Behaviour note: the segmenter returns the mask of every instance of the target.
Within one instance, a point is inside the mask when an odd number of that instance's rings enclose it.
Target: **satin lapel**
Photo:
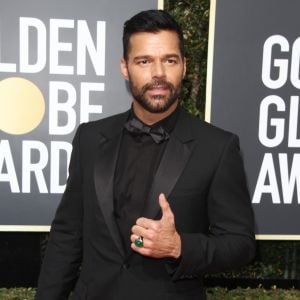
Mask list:
[[[125,254],[119,230],[116,223],[114,216],[114,196],[113,192],[114,178],[114,174],[116,165],[121,141],[122,132],[120,130],[118,134],[111,138],[107,138],[102,135],[98,149],[98,154],[96,158],[94,174],[95,186],[97,197],[105,220],[112,237],[114,241],[122,256],[126,255]]]
[[[189,158],[192,151],[194,145],[194,141],[190,141],[185,143],[180,140],[176,135],[172,135],[167,145],[165,150],[160,164],[156,174],[154,178],[153,184],[150,192],[148,200],[145,205],[143,212],[143,216],[149,218],[154,219],[157,215],[159,213],[160,209],[158,201],[158,197],[160,193],[164,193],[167,199],[169,195],[174,187],[184,168]]]

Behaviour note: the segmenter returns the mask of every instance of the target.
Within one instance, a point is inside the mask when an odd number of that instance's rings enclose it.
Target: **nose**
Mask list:
[[[157,78],[162,79],[160,78],[165,78],[165,68],[162,62],[160,61],[156,62],[152,65],[152,78]]]

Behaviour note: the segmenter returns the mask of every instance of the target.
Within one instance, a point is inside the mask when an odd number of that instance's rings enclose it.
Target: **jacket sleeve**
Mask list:
[[[38,300],[45,300],[68,299],[69,294],[73,287],[77,279],[82,257],[82,223],[83,207],[81,193],[80,150],[79,151],[80,137],[80,126],[76,133],[73,142],[73,148],[69,168],[69,176],[67,182],[66,188],[52,224],[46,251],[40,274],[36,298]]]
[[[251,261],[255,253],[254,223],[252,207],[247,187],[242,158],[241,159],[238,137],[233,134],[226,144],[223,151],[213,178],[209,191],[207,201],[207,210],[209,221],[209,229],[208,234],[196,233],[180,233],[182,244],[182,255],[173,275],[173,280],[203,276],[203,274],[227,271],[241,266]]]

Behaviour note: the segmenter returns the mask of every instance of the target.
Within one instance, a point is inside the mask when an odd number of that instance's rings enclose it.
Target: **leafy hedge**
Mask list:
[[[205,103],[207,55],[208,35],[209,9],[209,0],[189,0],[184,1],[172,0],[165,0],[165,9],[174,16],[178,23],[182,25],[185,41],[187,61],[187,72],[183,84],[181,95],[182,104],[186,109],[194,115],[204,118]]]
[[[294,289],[288,290],[278,289],[275,287],[269,290],[266,290],[260,287],[255,289],[243,289],[239,288],[232,290],[228,290],[224,288],[210,288],[207,290],[208,300],[228,300],[232,299],[237,300],[258,300],[282,300],[280,299],[289,300],[293,300],[300,299],[300,291]],[[33,300],[35,295],[35,290],[31,288],[17,288],[13,289],[0,289],[0,300]]]
[[[207,290],[208,300],[228,300],[232,299],[237,300],[290,300],[295,300],[300,299],[300,291],[293,289],[290,290],[278,289],[274,287],[268,290],[261,288],[251,289],[250,288],[244,289],[239,288],[232,290],[228,290],[224,288],[212,288]]]
[[[3,300],[33,300],[35,295],[35,289],[29,288],[15,288],[7,289],[4,288],[0,289],[0,299]]]

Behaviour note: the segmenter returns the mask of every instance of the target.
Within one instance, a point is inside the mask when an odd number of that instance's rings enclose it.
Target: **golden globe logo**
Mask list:
[[[86,20],[50,19],[46,23],[37,18],[20,17],[18,21],[19,27],[19,36],[13,37],[15,41],[10,47],[19,47],[17,57],[4,61],[2,54],[7,43],[1,41],[0,74],[5,74],[5,78],[0,81],[0,130],[7,135],[6,139],[0,139],[0,184],[9,187],[11,193],[30,193],[34,191],[41,193],[62,193],[65,187],[65,180],[72,147],[69,141],[78,124],[89,120],[92,114],[98,115],[102,113],[102,104],[90,104],[90,95],[104,91],[105,87],[104,83],[99,81],[97,76],[105,76],[105,62],[106,22],[100,21],[90,24]],[[30,80],[26,79],[26,74],[30,74]],[[37,82],[42,82],[39,88]]]
[[[28,133],[39,125],[45,113],[45,103],[43,94],[37,86],[30,81],[23,78],[13,77],[0,81],[0,129],[7,133],[16,135]]]

